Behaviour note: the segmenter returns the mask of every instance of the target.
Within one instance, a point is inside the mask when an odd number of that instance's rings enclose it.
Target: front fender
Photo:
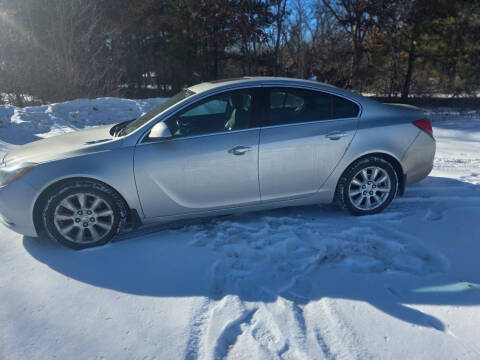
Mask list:
[[[49,188],[56,183],[75,178],[91,179],[102,182],[110,186],[114,189],[123,197],[127,204],[132,209],[141,209],[137,192],[133,171],[133,147],[126,147],[80,156],[58,160],[40,164],[33,170],[25,176],[24,181],[37,190],[37,195],[32,202],[32,213],[34,205],[45,190]]]

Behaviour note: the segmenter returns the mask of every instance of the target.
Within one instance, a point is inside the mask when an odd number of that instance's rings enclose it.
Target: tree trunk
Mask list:
[[[351,70],[351,77],[350,84],[351,88],[355,89],[360,90],[358,84],[360,84],[360,78],[359,80],[360,72],[360,63],[362,50],[360,45],[358,43],[354,37],[352,40],[352,50],[353,54]]]
[[[219,59],[218,38],[218,29],[219,31],[218,25],[214,25],[213,30],[213,39],[212,37],[213,43],[213,53],[212,76],[214,80],[218,80],[219,70]]]
[[[20,93],[16,92],[15,93],[15,105],[19,107],[24,107],[24,104],[23,97]]]
[[[407,102],[408,102],[408,98],[409,94],[411,81],[412,77],[414,64],[416,56],[416,48],[415,50],[416,45],[415,36],[413,36],[410,45],[408,62],[407,73],[406,75],[401,97],[402,101]]]
[[[286,1],[281,2],[281,0],[277,2],[277,5],[276,30],[277,30],[274,51],[274,69],[273,73],[275,77],[279,75],[279,70],[281,63],[280,58],[280,45],[283,26],[283,19],[285,12],[286,5]]]

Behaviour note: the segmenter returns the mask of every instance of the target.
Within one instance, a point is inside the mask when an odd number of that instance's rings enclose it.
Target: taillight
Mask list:
[[[429,119],[425,118],[419,120],[413,121],[413,124],[422,130],[426,132],[433,137],[433,131],[432,127],[431,122]]]

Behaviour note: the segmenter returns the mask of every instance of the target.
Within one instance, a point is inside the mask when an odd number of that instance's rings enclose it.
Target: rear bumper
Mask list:
[[[422,131],[421,130],[405,154],[402,160],[402,164],[404,168],[405,178],[405,186],[411,185],[422,180],[428,176],[432,170],[433,166],[436,148],[436,142],[434,138]]]
[[[36,197],[36,191],[29,185],[22,182],[22,180],[19,180],[0,189],[0,223],[1,223],[8,228],[22,235],[34,237],[38,236],[33,221],[33,202]]]

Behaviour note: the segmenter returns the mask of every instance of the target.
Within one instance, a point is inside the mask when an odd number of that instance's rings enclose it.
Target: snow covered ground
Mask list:
[[[480,359],[480,113],[447,109],[426,109],[433,121],[438,148],[434,171],[426,180],[410,188],[382,214],[362,218],[352,217],[328,205],[293,208],[212,219],[186,225],[176,224],[123,235],[118,241],[103,248],[76,252],[64,248],[45,238],[37,239],[22,237],[0,226],[0,359],[413,359]],[[0,107],[0,152],[35,139],[98,124],[118,122],[136,117],[163,100],[136,101],[116,99],[97,99],[21,109],[5,106]]]

